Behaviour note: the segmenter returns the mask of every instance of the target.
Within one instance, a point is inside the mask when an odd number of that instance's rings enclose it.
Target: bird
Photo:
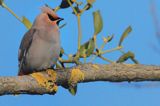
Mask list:
[[[60,18],[51,8],[45,6],[41,8],[41,12],[36,18],[33,23],[32,27],[25,33],[21,41],[18,52],[19,69],[18,74],[19,76],[24,75],[30,74],[52,68],[56,63],[58,59],[60,52],[61,45],[60,44],[60,33],[58,25],[63,19],[64,18]]]

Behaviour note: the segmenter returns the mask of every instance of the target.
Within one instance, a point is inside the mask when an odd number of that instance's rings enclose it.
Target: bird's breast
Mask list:
[[[51,65],[55,64],[59,56],[60,50],[60,42],[59,38],[55,38],[55,36],[52,32],[52,35],[46,35],[51,33],[47,32],[46,31],[45,35],[34,36],[31,46],[28,51],[26,58],[26,59],[28,66],[33,68],[34,69],[44,69],[48,67],[48,69]]]

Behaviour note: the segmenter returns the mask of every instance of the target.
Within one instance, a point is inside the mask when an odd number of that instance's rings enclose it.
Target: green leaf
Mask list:
[[[96,1],[94,0],[88,0],[86,1],[90,4],[92,4]]]
[[[3,3],[4,0],[0,0],[0,4],[2,7]]]
[[[64,53],[64,50],[61,46],[60,53],[59,57],[62,57]]]
[[[96,35],[101,32],[101,31],[103,27],[103,23],[101,15],[99,10],[94,12],[93,11],[94,23],[94,34]]]
[[[93,52],[95,48],[95,46],[93,38],[91,39],[82,45],[80,46],[79,53],[79,57],[81,58],[85,58],[90,56]]]
[[[122,55],[117,61],[117,63],[121,63],[126,61],[130,58],[132,60],[136,60],[134,59],[135,57],[134,53],[133,53],[129,51],[128,52]],[[133,62],[137,63],[138,61],[137,62],[133,61]]]
[[[92,6],[92,5],[88,3],[84,6],[84,8],[82,9],[89,10]]]
[[[27,18],[23,16],[22,19],[22,23],[27,27],[25,28],[30,29],[32,25],[32,24]]]
[[[127,27],[125,31],[123,33],[121,37],[119,42],[119,46],[121,46],[123,41],[124,41],[124,40],[132,30],[131,26],[130,26],[128,27]]]
[[[112,35],[110,36],[104,37],[103,40],[105,43],[111,42],[114,37],[114,35]]]
[[[76,13],[80,13],[80,11],[79,7],[75,6],[76,7],[72,7],[75,9]],[[74,10],[73,13],[74,14],[75,14]]]
[[[87,4],[85,5],[83,9],[88,10],[92,7],[92,4],[96,1],[94,0],[87,0]]]
[[[68,89],[70,93],[74,96],[76,95],[77,91],[77,85],[73,87],[69,87],[69,89]]]

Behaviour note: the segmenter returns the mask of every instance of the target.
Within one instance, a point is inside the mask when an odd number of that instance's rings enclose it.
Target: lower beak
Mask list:
[[[57,25],[59,25],[60,21],[65,20],[63,18],[59,18],[57,21]]]

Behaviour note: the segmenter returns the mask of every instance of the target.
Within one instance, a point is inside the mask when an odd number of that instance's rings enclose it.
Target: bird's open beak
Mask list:
[[[60,21],[65,20],[62,18],[58,18],[57,21],[57,25],[59,25]]]

